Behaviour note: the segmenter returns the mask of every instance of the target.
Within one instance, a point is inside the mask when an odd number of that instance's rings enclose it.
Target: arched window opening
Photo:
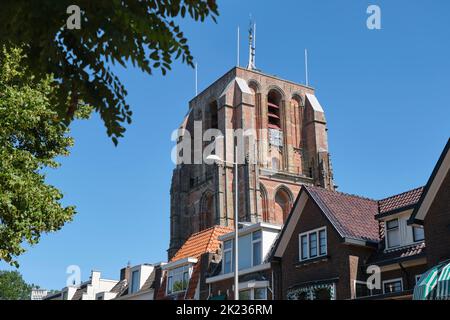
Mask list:
[[[294,126],[294,145],[299,148],[301,148],[301,139],[302,137],[301,132],[303,120],[303,110],[301,97],[297,95],[294,95],[291,100],[292,120],[293,118]]]
[[[213,194],[209,193],[206,193],[202,198],[200,212],[199,227],[199,231],[201,231],[210,227],[213,226],[215,218],[215,213],[214,198]]]
[[[271,90],[268,94],[268,127],[269,129],[273,129],[280,130],[281,128],[280,110],[281,102],[281,94],[275,90]]]
[[[283,188],[282,188],[277,191],[277,192],[275,196],[275,219],[276,223],[281,224],[285,222],[291,208],[291,200],[289,195],[287,191]]]
[[[263,222],[267,222],[269,223],[271,222],[270,219],[268,207],[268,203],[267,194],[266,190],[263,185],[260,185],[260,192],[261,206],[261,211]]]

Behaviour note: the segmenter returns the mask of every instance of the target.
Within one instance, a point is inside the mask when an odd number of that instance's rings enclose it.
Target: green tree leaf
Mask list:
[[[164,76],[168,68],[154,62],[165,56],[164,62],[171,63],[175,57],[193,68],[193,57],[177,23],[180,15],[184,19],[187,10],[192,19],[201,22],[210,17],[214,22],[218,13],[216,0],[124,0],[120,1],[100,0],[80,0],[76,1],[82,12],[81,29],[70,30],[66,28],[66,21],[69,17],[65,9],[74,2],[70,0],[42,0],[38,1],[16,0],[2,3],[0,14],[0,46],[5,45],[16,47],[23,46],[26,57],[23,62],[38,79],[42,79],[51,73],[60,83],[60,91],[55,105],[59,117],[69,124],[73,119],[80,99],[93,107],[100,115],[110,136],[115,144],[124,135],[126,119],[120,117],[121,113],[127,106],[126,99],[127,93],[121,82],[108,67],[109,63],[125,66],[127,60],[149,75],[153,68],[161,68]]]
[[[54,160],[60,156],[67,156],[74,140],[68,136],[69,130],[60,120],[53,104],[58,101],[59,85],[48,75],[39,79],[33,76],[23,62],[25,58],[21,50],[17,48],[9,50],[3,49],[0,53],[0,259],[17,266],[15,258],[24,252],[23,244],[27,243],[31,245],[38,243],[41,234],[58,230],[74,216],[76,210],[71,206],[61,206],[62,193],[56,188],[46,183],[43,170],[47,168],[55,168],[60,165]],[[88,106],[79,104],[75,113],[76,117],[87,118],[93,109]]]
[[[23,279],[21,274],[17,271],[0,271],[0,300],[30,300],[31,296],[32,285],[27,284]]]

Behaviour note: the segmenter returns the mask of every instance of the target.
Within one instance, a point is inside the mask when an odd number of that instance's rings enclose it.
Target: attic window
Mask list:
[[[190,267],[191,266],[187,265],[175,269],[169,270],[168,275],[167,290],[167,294],[171,294],[185,291],[187,288],[190,276]]]
[[[400,245],[400,238],[399,223],[398,219],[394,219],[386,222],[386,226],[387,244],[388,248],[396,247]]]
[[[140,275],[139,270],[136,270],[132,272],[131,287],[131,293],[134,293],[138,291],[139,289],[139,279]]]

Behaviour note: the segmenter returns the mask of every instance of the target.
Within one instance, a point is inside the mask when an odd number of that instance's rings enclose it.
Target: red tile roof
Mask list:
[[[370,199],[358,196],[335,191],[328,190],[323,188],[305,185],[304,187],[321,209],[340,234],[344,237],[373,241],[379,241],[379,226],[374,217],[378,212],[378,206],[377,201]]]
[[[170,261],[172,262],[186,258],[191,257],[199,259],[202,254],[209,252],[214,253],[219,249],[220,243],[218,238],[222,235],[232,232],[233,228],[222,226],[217,225],[212,227],[191,235]]]
[[[415,189],[398,194],[378,201],[379,213],[381,214],[389,212],[416,204],[419,200],[424,188],[425,187],[420,187]]]
[[[216,225],[212,227],[191,235],[173,257],[169,262],[173,262],[190,257],[200,259],[203,254],[208,253],[215,253],[219,248],[221,243],[218,238],[223,235],[232,232],[234,228]],[[184,299],[194,299],[198,283],[200,279],[200,269],[201,265],[199,260],[194,267]],[[166,287],[166,277],[164,277],[162,284],[157,294],[157,299],[166,299],[165,295]],[[183,295],[178,298],[183,298]]]

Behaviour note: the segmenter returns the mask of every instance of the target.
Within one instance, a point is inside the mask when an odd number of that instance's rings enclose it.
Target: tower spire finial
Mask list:
[[[251,15],[250,17],[249,36],[249,60],[248,64],[247,69],[253,70],[256,69],[255,64],[255,57],[256,37],[256,25],[252,20]]]

